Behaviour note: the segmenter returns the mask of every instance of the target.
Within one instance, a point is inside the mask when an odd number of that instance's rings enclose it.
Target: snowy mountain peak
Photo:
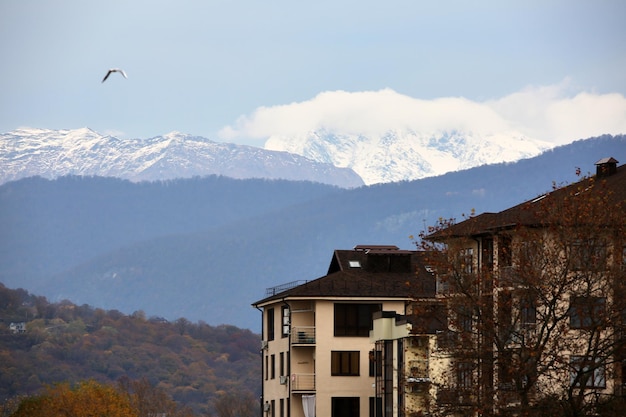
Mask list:
[[[298,135],[282,136],[270,136],[265,145],[266,149],[290,152],[321,162],[330,163],[339,167],[351,168],[362,177],[366,184],[382,183],[417,179],[487,164],[514,161],[535,156],[552,147],[552,144],[531,139],[515,132],[483,134],[453,130],[443,130],[424,133],[406,129],[391,129],[381,134],[345,133],[322,128]]]
[[[88,128],[68,130],[56,130],[29,128],[22,128],[0,135],[0,184],[25,177],[38,176],[53,178],[66,175],[104,176],[121,178],[133,181],[150,181],[213,175],[222,175],[234,178],[260,178],[316,181],[347,188],[363,185],[362,179],[351,170],[313,161],[302,156],[245,146],[213,142],[205,138],[174,132],[148,139],[119,139],[115,137],[102,135]]]

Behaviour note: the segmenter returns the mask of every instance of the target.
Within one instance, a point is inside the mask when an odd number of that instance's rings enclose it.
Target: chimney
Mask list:
[[[595,163],[596,167],[596,178],[602,178],[607,177],[615,173],[617,169],[617,165],[618,161],[611,157],[607,157],[609,158],[604,158]]]

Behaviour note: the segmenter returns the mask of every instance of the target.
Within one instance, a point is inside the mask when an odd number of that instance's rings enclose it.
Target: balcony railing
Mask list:
[[[291,343],[295,345],[315,345],[315,326],[293,326],[291,332]]]
[[[315,373],[293,373],[292,376],[291,387],[292,391],[315,391]]]

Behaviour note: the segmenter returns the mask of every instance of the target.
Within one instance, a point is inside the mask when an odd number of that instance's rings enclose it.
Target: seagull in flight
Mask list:
[[[102,83],[107,80],[111,73],[115,72],[119,72],[124,78],[128,78],[126,74],[122,69],[116,68],[110,68],[107,73],[104,77],[102,81]]]

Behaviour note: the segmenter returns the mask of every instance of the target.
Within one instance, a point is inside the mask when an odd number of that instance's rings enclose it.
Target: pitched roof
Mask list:
[[[327,275],[294,287],[286,289],[273,293],[270,291],[270,296],[253,303],[253,307],[277,300],[296,297],[317,298],[331,297],[394,298],[409,299],[435,296],[435,279],[432,273],[428,272],[423,264],[421,252],[415,251],[401,250],[393,246],[367,245],[360,245],[351,250],[335,250],[328,269]]]
[[[607,197],[607,202],[612,210],[621,210],[626,216],[626,164],[614,169],[610,175],[594,176],[555,190],[497,213],[484,213],[451,226],[427,236],[426,239],[433,240],[445,239],[450,237],[475,236],[483,234],[490,234],[496,231],[514,227],[519,225],[530,226],[542,226],[544,220],[540,215],[542,207],[546,207],[549,203],[554,205],[568,198],[583,198],[596,196],[601,194]],[[595,164],[614,164],[618,162],[613,158],[604,158]]]

